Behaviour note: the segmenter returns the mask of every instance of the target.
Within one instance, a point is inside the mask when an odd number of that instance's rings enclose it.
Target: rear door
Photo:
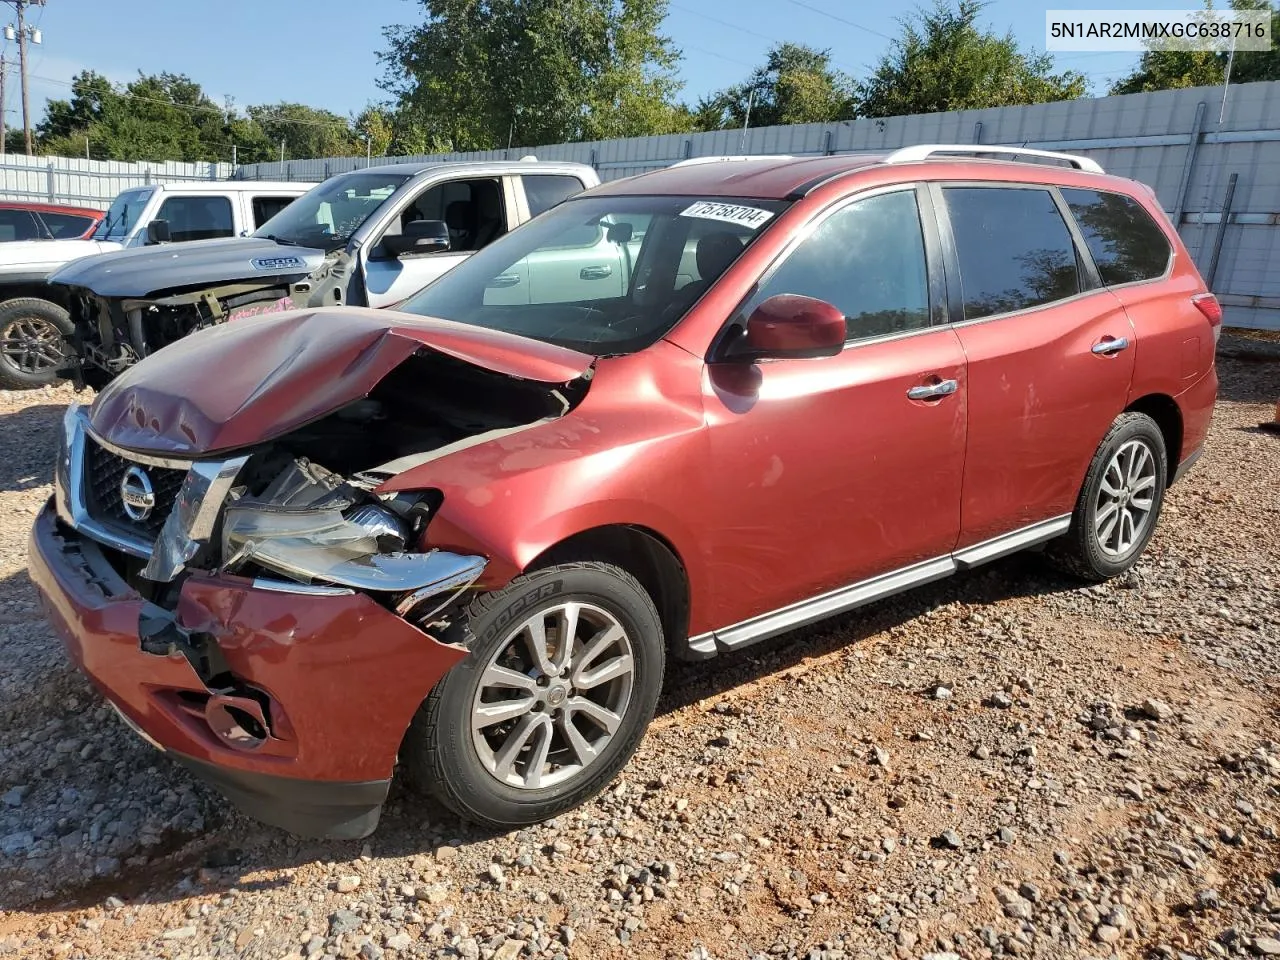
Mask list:
[[[948,260],[953,321],[968,360],[968,446],[964,474],[960,549],[1036,524],[1065,517],[1072,511],[1090,461],[1114,418],[1125,408],[1134,366],[1134,330],[1121,304],[1101,283],[1056,187],[983,182],[934,184],[932,188],[950,253]]]

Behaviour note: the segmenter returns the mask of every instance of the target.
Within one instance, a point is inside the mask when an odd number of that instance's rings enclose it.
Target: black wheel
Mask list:
[[[0,388],[23,390],[44,386],[57,381],[57,369],[62,365],[65,351],[65,339],[73,330],[68,313],[57,304],[38,298],[16,298],[0,303]]]
[[[634,753],[654,713],[664,675],[665,645],[659,616],[653,601],[635,578],[617,566],[594,562],[561,564],[518,577],[507,588],[478,598],[469,609],[471,655],[447,674],[418,710],[406,737],[402,758],[412,785],[427,791],[463,818],[500,830],[539,822],[584,802],[608,784]]]
[[[1124,413],[1114,421],[1093,458],[1075,508],[1068,533],[1049,545],[1047,556],[1064,570],[1087,580],[1098,582],[1117,576],[1132,567],[1152,537],[1160,514],[1168,476],[1166,448],[1161,430],[1151,418],[1141,413]]]

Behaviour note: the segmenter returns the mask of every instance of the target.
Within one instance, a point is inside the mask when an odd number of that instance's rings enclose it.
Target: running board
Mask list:
[[[1068,530],[1071,516],[1066,515],[1027,526],[955,552],[947,556],[919,563],[819,595],[730,626],[689,638],[686,642],[688,659],[707,659],[719,653],[735,650],[924,584],[942,579],[961,569],[968,569],[1058,537]]]

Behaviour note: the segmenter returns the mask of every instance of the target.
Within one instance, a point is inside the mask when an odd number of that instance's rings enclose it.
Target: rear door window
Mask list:
[[[295,198],[290,196],[283,197],[279,196],[253,196],[252,201],[252,209],[255,229],[260,227],[273,217],[292,203]]]
[[[533,175],[525,173],[522,177],[530,217],[535,217],[584,189],[583,184],[576,178],[570,175],[550,174]]]
[[[16,209],[0,209],[0,242],[7,241],[32,240],[37,239],[40,235],[36,222],[28,211]]]
[[[94,222],[92,218],[80,215],[43,212],[39,215],[50,235],[55,239],[74,239],[83,236],[92,226]]]
[[[966,321],[1032,308],[1074,296],[1081,291],[1079,267],[1072,237],[1050,190],[1037,188],[967,187],[945,187],[943,191],[960,267]]]
[[[225,196],[169,196],[162,205],[156,219],[168,221],[171,239],[175,242],[183,242],[234,236],[235,232],[231,201]]]
[[[1106,192],[1062,188],[1061,193],[1077,222],[1103,282],[1111,286],[1160,278],[1166,271],[1173,253],[1167,237],[1144,207],[1132,197]]]

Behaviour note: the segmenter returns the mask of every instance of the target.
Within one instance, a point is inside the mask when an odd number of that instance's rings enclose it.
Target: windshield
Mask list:
[[[588,197],[565,202],[472,256],[407,301],[400,310],[505,331],[597,355],[619,355],[643,349],[668,332],[787,204],[783,202],[716,198],[638,196],[634,197]]]
[[[114,201],[93,235],[94,240],[122,240],[128,237],[137,223],[154,192],[153,188],[127,190],[119,194]]]
[[[267,221],[253,235],[257,237],[271,238],[284,243],[323,249],[330,251],[345,245],[356,230],[411,177],[410,173],[357,172],[332,178],[309,191]]]

